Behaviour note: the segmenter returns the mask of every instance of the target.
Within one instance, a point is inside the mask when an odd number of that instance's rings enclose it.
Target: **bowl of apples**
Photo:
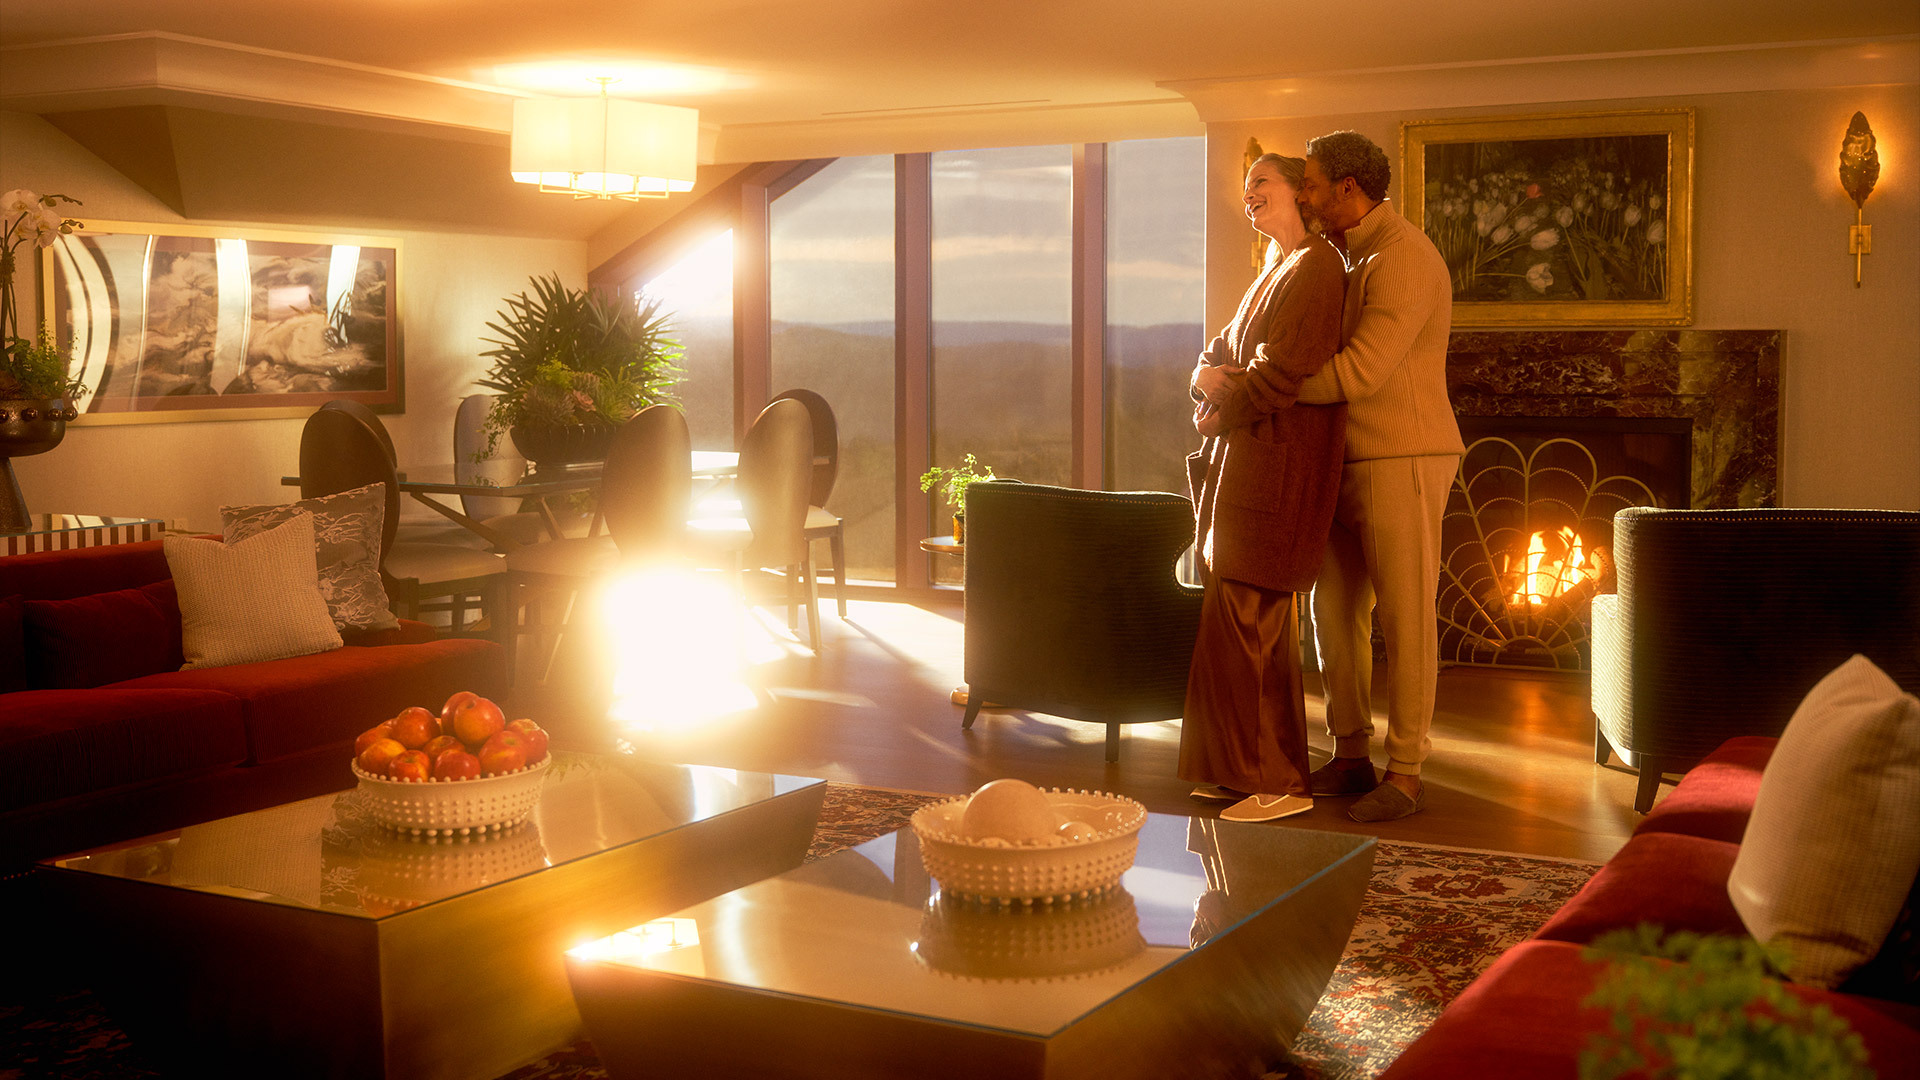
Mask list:
[[[497,703],[464,690],[449,698],[438,716],[424,707],[410,707],[364,732],[356,739],[353,769],[366,810],[376,821],[401,832],[432,838],[486,834],[519,825],[538,804],[543,775],[551,763],[547,734],[528,718],[508,722]]]

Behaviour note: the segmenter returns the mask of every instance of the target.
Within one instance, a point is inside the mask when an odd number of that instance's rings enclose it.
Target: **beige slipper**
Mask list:
[[[1242,822],[1265,822],[1312,811],[1314,803],[1312,798],[1290,795],[1273,795],[1255,794],[1222,811],[1219,817],[1223,820]]]

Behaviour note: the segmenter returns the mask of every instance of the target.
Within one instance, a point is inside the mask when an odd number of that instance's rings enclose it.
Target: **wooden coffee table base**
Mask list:
[[[1205,880],[1189,874],[1190,887],[1226,916],[1198,948],[1189,944],[1195,899],[1169,895],[1187,887],[1159,854],[1120,901],[1146,941],[1131,957],[1088,973],[1071,972],[1071,949],[1114,942],[1114,928],[1067,922],[1056,936],[1046,924],[1054,915],[1015,911],[996,917],[967,909],[959,936],[941,937],[910,832],[845,852],[676,914],[699,938],[678,956],[622,954],[619,942],[599,942],[568,954],[575,995],[600,1059],[614,1078],[761,1076],[824,1078],[1132,1078],[1257,1076],[1283,1053],[1317,1002],[1346,944],[1372,867],[1371,839],[1211,822],[1246,851],[1224,843]],[[934,969],[968,948],[980,949],[978,965],[1029,966],[1004,978]],[[1187,826],[1155,815],[1143,851],[1172,832],[1175,846]],[[1265,880],[1232,879],[1256,861]],[[1065,961],[1061,975],[1030,970]],[[1270,874],[1275,858],[1292,865]]]
[[[368,917],[271,901],[262,894],[234,895],[64,868],[42,873],[81,940],[101,946],[105,962],[96,981],[110,1011],[138,1042],[205,1075],[489,1080],[576,1037],[580,1026],[561,958],[574,945],[801,864],[826,787],[815,783],[583,856],[551,826],[544,847],[555,864],[412,908]],[[512,842],[511,834],[480,843]]]

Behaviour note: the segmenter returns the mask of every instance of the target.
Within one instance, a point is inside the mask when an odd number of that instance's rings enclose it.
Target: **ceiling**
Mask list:
[[[496,223],[531,205],[490,162],[503,159],[512,100],[530,93],[591,92],[591,74],[620,74],[614,93],[700,109],[708,159],[722,162],[964,146],[1199,133],[1222,112],[1223,87],[1286,84],[1294,97],[1262,101],[1263,115],[1340,113],[1354,86],[1578,58],[1626,56],[1687,63],[1781,45],[1912,40],[1920,31],[1920,6],[1909,0],[1866,0],[1833,6],[1776,0],[1646,0],[1518,5],[1506,0],[1379,0],[1363,5],[1256,0],[994,0],[939,4],[918,0],[586,0],[532,5],[522,0],[336,0],[315,4],[274,4],[251,0],[0,0],[0,108],[39,114],[189,217],[258,220],[288,198],[264,196],[233,177],[234,147],[264,146],[283,156],[366,160],[388,190],[424,176],[444,179],[439,217],[426,199],[389,208],[394,219],[450,228]],[[601,226],[616,210],[572,214],[576,236]],[[302,220],[329,216],[329,203],[305,199]],[[346,216],[367,199],[335,197]]]

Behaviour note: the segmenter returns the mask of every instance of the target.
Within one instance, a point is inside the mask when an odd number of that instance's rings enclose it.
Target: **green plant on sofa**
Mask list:
[[[583,429],[608,435],[638,411],[653,404],[674,403],[673,389],[683,371],[677,364],[682,350],[657,299],[620,299],[598,291],[565,288],[556,274],[531,279],[531,290],[507,299],[497,321],[485,324],[497,336],[483,340],[494,347],[481,355],[492,361],[490,372],[478,384],[497,393],[483,428],[487,441],[480,457],[492,456],[501,434],[515,428],[544,430]]]
[[[1666,935],[1660,926],[1643,924],[1601,935],[1586,952],[1587,958],[1606,964],[1609,969],[1584,1005],[1612,1012],[1609,1030],[1595,1034],[1579,1059],[1580,1080],[1613,1080],[1630,1074],[1663,1080],[1874,1080],[1863,1042],[1846,1021],[1823,1005],[1809,1005],[1788,991],[1779,974],[1785,970],[1785,955],[1749,939],[1682,932]]]

